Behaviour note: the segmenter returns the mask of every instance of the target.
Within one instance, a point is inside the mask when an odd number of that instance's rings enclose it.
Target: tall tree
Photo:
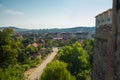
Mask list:
[[[94,44],[94,39],[90,39],[92,40],[85,40],[84,43],[84,48],[87,52],[89,56],[89,60],[92,67],[93,56]]]
[[[91,67],[90,64],[88,60],[88,55],[86,51],[84,50],[79,42],[74,43],[72,46],[66,46],[59,51],[58,59],[61,61],[66,62],[64,63],[68,63],[68,68],[67,66],[68,70],[72,73],[71,74],[76,76],[77,78],[77,80],[85,80],[85,79],[90,72],[91,71]]]
[[[4,68],[8,66],[16,63],[18,55],[18,53],[16,41],[14,41],[12,37],[14,33],[14,31],[13,30],[9,28],[5,28],[4,30],[0,31],[0,67],[4,67]]]

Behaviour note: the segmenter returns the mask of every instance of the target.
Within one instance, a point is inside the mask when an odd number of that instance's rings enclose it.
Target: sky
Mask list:
[[[0,0],[0,26],[4,27],[11,26],[15,26],[20,28],[33,29],[40,29],[57,28],[67,28],[81,26],[95,26],[95,16],[100,13],[101,13],[106,10],[110,8],[112,8],[112,0]]]

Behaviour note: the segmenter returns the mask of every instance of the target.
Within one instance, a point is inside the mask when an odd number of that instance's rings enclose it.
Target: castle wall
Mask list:
[[[115,80],[120,80],[120,0],[116,0],[112,1],[114,2],[113,8],[114,10],[113,15],[114,13],[113,18],[114,16],[113,27],[114,31],[115,43]]]
[[[95,45],[93,46],[95,46],[94,50],[93,61],[93,67],[92,80],[113,80],[114,76],[113,77],[114,72],[113,74],[114,69],[112,65],[113,65],[113,54],[111,53],[112,51],[112,46],[111,41],[112,41],[111,37],[112,25],[104,25],[100,26],[100,27],[96,29]]]
[[[120,0],[113,0],[112,18],[112,25],[104,25],[97,27],[96,32],[96,36],[95,45],[93,59],[93,65],[92,80],[120,80]]]

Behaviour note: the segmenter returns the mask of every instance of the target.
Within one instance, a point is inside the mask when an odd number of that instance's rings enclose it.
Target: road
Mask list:
[[[27,80],[40,80],[40,76],[41,76],[48,63],[50,63],[54,58],[57,53],[58,49],[57,48],[53,48],[53,52],[47,57],[45,61],[42,62],[40,66],[39,66],[28,76]]]

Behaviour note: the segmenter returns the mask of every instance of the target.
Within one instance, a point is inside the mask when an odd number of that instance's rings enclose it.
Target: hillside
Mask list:
[[[32,30],[30,31],[34,33],[41,32],[46,32],[50,33],[63,32],[70,32],[74,33],[75,32],[82,32],[95,33],[95,27],[76,27],[72,28],[66,28],[60,29],[56,28],[50,29],[42,29],[36,30]]]
[[[31,30],[25,29],[14,27],[8,27],[11,28],[16,32],[24,32],[28,31],[34,33],[46,32],[50,33],[63,32],[73,32],[71,33],[76,32],[82,32],[95,33],[95,27],[79,27],[69,28],[57,29],[59,28],[47,29],[29,29]],[[1,30],[7,27],[0,27],[0,31]]]
[[[16,32],[24,32],[29,30],[25,29],[19,28],[12,26],[8,27],[0,27],[0,30],[3,30],[5,28],[11,28]]]
[[[75,28],[71,28],[59,29],[51,29],[52,32],[56,31],[57,33],[57,31],[64,32],[80,32],[78,31],[85,32],[95,32],[95,27],[73,27]]]

